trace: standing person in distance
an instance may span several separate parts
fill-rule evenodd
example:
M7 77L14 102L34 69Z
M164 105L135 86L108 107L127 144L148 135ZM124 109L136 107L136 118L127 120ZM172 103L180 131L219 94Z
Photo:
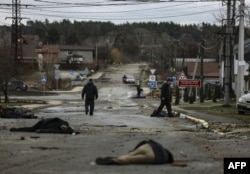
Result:
M141 87L140 83L139 83L136 88L137 88L137 98L140 98L141 97L141 93L143 90Z
M152 114L151 116L155 116L157 117L160 113L165 105L166 107L168 112L168 116L171 117L173 117L171 103L172 98L171 93L170 84L171 86L171 79L169 79L168 77L167 82L165 82L162 86L161 91L161 95L160 97L161 101L160 105L157 110L157 111Z
M95 106L94 100L98 98L98 92L97 88L94 84L92 79L89 79L88 83L85 85L82 91L82 99L83 101L85 97L85 111L86 115L90 114L90 116L92 116L94 111L94 104Z

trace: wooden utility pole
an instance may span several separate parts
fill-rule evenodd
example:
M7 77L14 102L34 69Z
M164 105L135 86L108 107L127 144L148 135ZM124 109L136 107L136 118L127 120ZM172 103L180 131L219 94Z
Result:
M244 58L244 10L245 4L244 0L241 0L240 9L240 16L239 31L239 35L238 52L238 69L236 85L236 99L238 100L240 96L244 94L244 79L245 63L246 65Z
M231 45L231 39L232 29L230 20L231 18L231 0L227 0L227 15L226 26L225 41L224 45L225 44L224 62L224 75L225 73L224 82L224 105L225 107L230 106L230 102L231 84L231 61L232 57L230 49L232 48Z
M203 84L204 78L203 80L204 75L203 70L203 63L204 53L204 49L205 43L203 39L202 39L200 47L200 78L201 82L200 95L200 103L203 103L204 102L204 98L203 91L204 89Z

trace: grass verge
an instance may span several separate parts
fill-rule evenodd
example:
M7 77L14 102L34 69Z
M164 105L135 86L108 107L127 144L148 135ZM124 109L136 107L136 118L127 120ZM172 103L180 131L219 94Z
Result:
M209 114L217 116L222 116L228 118L232 118L240 120L248 124L250 123L250 113L246 113L243 115L238 114L238 113L235 102L231 103L230 106L226 107L222 105L225 103L221 102L215 102L217 103L210 102L206 102L204 103L186 104L182 105L182 106L180 105L181 108L188 110L193 110L198 111Z

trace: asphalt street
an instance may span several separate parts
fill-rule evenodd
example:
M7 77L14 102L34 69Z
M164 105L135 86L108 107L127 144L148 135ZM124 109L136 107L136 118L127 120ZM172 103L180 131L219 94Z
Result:
M209 131L206 127L213 119L218 119L221 123L223 120L217 117L200 113L193 111L185 112L187 115L180 117L162 117L158 118L150 116L154 108L159 105L159 100L148 97L144 99L135 99L136 90L135 85L123 84L121 79L124 74L132 74L137 78L141 77L141 73L145 66L141 64L130 64L128 65L111 66L104 71L91 76L98 88L99 92L99 97L96 101L94 116L85 115L84 108L84 103L81 99L81 94L82 86L76 87L70 91L57 91L58 95L30 96L28 98L34 100L43 100L48 104L30 105L24 105L23 107L33 110L38 119L0 119L0 151L2 159L0 165L0 173L7 174L17 173L34 174L38 173L40 174L63 173L70 174L74 173L88 174L92 173L111 174L111 173L122 174L132 173L137 174L147 173L164 174L168 173L175 174L197 173L210 174L223 174L223 161L224 157L250 157L249 146L250 144L248 136L229 136L220 132ZM112 156L117 156L126 153L134 148L137 143L145 139L152 139L157 141L170 150L174 155L175 161L187 164L187 167L176 167L169 165L140 165L118 166L102 166L96 165L94 161L97 157ZM47 134L43 134L19 132L9 132L10 127L17 127L32 126L39 120L43 118L52 118L59 117L69 122L75 130L81 133L77 135ZM148 88L146 84L143 87L145 95L148 91ZM14 98L22 99L27 98L27 96L15 96ZM181 111L181 107L174 106L173 108ZM224 122L233 122L237 120L225 120ZM149 77L144 76L145 80Z

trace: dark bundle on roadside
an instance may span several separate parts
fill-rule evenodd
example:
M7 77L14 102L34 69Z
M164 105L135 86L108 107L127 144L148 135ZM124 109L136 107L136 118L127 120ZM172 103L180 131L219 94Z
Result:
M22 118L31 119L37 118L39 117L33 115L35 114L33 113L29 110L25 110L22 108L14 108L16 107L8 108L2 108L0 105L0 117L5 118Z
M70 127L68 122L63 120L59 118L49 118L47 119L43 119L37 122L34 126L30 127L12 128L11 127L10 131L27 132L47 133L55 133L70 134L74 134L72 133L78 134L78 132L76 132Z

